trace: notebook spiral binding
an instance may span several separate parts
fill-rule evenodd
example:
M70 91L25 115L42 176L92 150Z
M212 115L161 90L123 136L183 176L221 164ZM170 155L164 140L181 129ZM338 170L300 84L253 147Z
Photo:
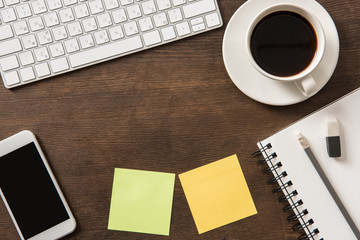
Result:
M278 171L282 164L280 160L276 162L277 154L274 152L269 154L265 151L271 149L272 145L269 143L264 146L262 145L256 152L252 153L252 157L257 157L261 155L266 156L258 161L258 164L267 164L268 166L263 170L263 174L272 173L274 177L267 181L268 184L277 183L277 181L280 185L273 189L273 193L280 192L285 192L285 194L277 199L280 202L287 202L290 204L283 208L284 212L290 211L295 212L286 219L290 222L297 222L291 227L295 231L308 230L297 239L301 240L315 240L315 236L320 232L316 227L313 231L307 228L315 222L310 218L309 220L305 221L303 217L309 214L308 209L299 210L299 206L303 205L302 199L295 201L293 198L298 195L298 191L294 190L289 193L288 188L293 185L292 180L283 181L288 175L286 171ZM272 160L276 161L274 164ZM322 238L318 240L324 240Z

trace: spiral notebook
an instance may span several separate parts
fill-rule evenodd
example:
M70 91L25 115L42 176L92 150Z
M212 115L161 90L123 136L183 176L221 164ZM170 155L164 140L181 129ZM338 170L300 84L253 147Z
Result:
M359 239L360 219L360 163L359 150L360 128L360 113L359 109L360 99L360 87L350 93L287 127L258 143L258 154L264 157L259 161L268 165L264 172L272 172L273 177L269 182L277 183L275 191L281 191L285 194L278 201L286 201L290 204L283 209L291 212L287 220L294 221L294 230L302 230L306 232L298 239L327 240L354 240ZM307 140L314 155L334 190L351 218L350 222L345 216L334 199L302 147L297 138L298 133L302 134ZM341 157L333 158L328 156L326 144L327 124L326 119L329 117L336 117L339 123L341 150Z

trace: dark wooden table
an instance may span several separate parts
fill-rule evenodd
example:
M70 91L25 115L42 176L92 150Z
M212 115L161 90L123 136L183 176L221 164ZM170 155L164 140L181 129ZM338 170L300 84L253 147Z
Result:
M300 233L293 232L282 209L283 205L277 202L278 195L270 193L274 186L265 184L269 177L261 173L262 168L249 156L256 148L256 142L263 139L276 131L360 86L360 3L355 0L319 0L333 18L338 28L341 47L339 61L333 77L319 93L305 101L291 106L277 107L261 104L249 98L236 88L227 74L222 60L222 39L227 24L232 14L246 1L242 0L218 0L225 24L222 28L166 45L15 89L10 91L0 86L0 138L4 138L24 129L34 131L77 220L78 226L75 232L64 239L129 240L186 240L291 239L296 240ZM199 235L197 231L178 177L176 177L170 237L107 230L113 175L115 167L168 172L178 174L228 156L237 154L258 211L256 215ZM19 239L14 226L2 202L0 208L0 240Z

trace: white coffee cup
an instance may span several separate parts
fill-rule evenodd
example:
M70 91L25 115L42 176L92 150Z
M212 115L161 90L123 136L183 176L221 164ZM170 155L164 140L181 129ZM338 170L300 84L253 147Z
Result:
M246 40L247 45L246 49L249 60L258 72L262 74L268 78L272 80L284 82L291 82L295 84L298 88L301 93L305 96L310 96L315 93L318 88L316 81L312 75L312 73L319 64L324 54L325 48L325 37L323 28L320 22L315 15L311 13L301 6L295 4L287 3L285 4L275 4L265 9L255 16L251 22L247 30L246 36ZM262 19L270 14L281 11L285 11L292 12L301 16L307 20L312 26L314 30L317 40L317 46L312 60L308 66L300 72L294 75L288 76L277 76L273 74L267 72L260 67L256 62L253 57L251 50L251 38L253 31L257 25Z

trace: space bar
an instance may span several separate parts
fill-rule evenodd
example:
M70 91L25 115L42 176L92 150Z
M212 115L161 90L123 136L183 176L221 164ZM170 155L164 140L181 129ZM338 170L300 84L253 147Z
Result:
M94 62L103 60L123 54L130 51L138 49L144 47L141 40L139 35L134 37L130 38L124 40L113 42L109 44L94 48L89 50L85 50L81 52L71 55L69 55L69 60L72 67L76 67Z

